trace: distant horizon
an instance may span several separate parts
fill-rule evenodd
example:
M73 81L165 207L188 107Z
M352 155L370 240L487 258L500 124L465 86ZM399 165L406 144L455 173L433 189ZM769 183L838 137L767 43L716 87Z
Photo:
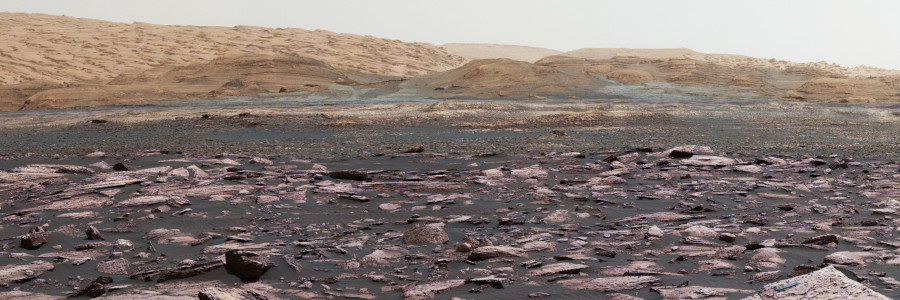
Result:
M0 10L15 13L37 13L127 23L138 22L167 25L220 26L248 26L320 30L439 45L454 43L512 45L556 50L564 52L587 48L667 49L684 48L707 54L731 54L804 63L828 62L850 68L862 66L900 70L900 36L891 31L900 27L900 18L894 18L892 12L900 11L900 2L884 1L864 1L849 3L837 1L758 1L751 4L704 0L681 3L666 1L565 1L549 6L539 1L463 1L447 4L400 0L383 3L337 1L333 2L272 0L251 2L234 0L214 1L100 1L35 0L0 4Z

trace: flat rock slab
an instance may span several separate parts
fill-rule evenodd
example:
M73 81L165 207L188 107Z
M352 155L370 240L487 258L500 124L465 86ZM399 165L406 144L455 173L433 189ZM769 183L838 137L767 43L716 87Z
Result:
M111 199L97 195L85 195L81 196L78 196L67 199L54 201L49 203L31 208L21 210L20 212L32 212L49 211L72 210L92 209L107 206L113 203Z
M753 290L749 290L726 288L720 288L697 286L689 286L685 287L655 287L650 289L660 294L663 299L705 299L713 297L725 297L731 294L751 294L755 292Z
M126 259L121 258L112 260L104 261L97 264L96 268L98 272L109 274L123 275L128 274L129 270L130 264Z
M166 202L170 198L166 196L142 196L140 197L136 197L121 201L115 204L114 207L131 206L152 205Z
M0 267L0 283L5 284L27 280L36 278L46 271L53 270L54 266L51 262L35 261L26 265L9 265Z
M485 246L476 248L472 251L468 257L468 259L473 260L482 260L499 257L528 257L528 254L522 249L513 247L505 246Z
M543 276L561 273L577 273L581 270L588 268L589 266L583 264L567 263L557 263L555 264L547 265L534 270L528 272L528 276Z
M562 280L558 281L559 284L568 289L581 290L590 290L602 292L609 292L641 289L648 286L662 283L659 278L651 276L625 276L623 277L611 277L589 278L581 278Z
M433 299L436 293L461 286L465 284L465 280L460 279L458 280L452 280L428 283L414 286L406 290L403 295L403 300L422 300Z
M766 300L773 299L788 300L811 299L882 299L886 300L890 298L874 291L862 284L849 278L832 266L827 267L811 273L787 279L766 285L755 295L744 299L747 300Z

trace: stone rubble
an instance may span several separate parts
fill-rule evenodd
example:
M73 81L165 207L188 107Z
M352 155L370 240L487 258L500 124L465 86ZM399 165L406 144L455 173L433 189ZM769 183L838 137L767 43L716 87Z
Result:
M152 151L126 156L92 154L53 162L25 162L0 170L0 231L6 234L0 246L0 287L0 297L51 298L81 295L106 299L229 299L330 298L377 299L488 298L509 290L514 298L551 298L561 292L634 300L653 293L664 299L723 299L753 295L748 299L884 299L900 297L900 221L900 164L888 161L858 161L844 157L754 156L716 152L704 146L683 146L667 149L640 149L589 153L545 153L531 157L414 152L354 160L323 162L225 154L214 157L197 157ZM91 278L68 273L73 270L94 274Z

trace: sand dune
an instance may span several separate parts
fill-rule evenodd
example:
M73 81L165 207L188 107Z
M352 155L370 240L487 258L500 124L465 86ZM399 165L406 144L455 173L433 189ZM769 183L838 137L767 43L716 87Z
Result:
M133 73L163 65L179 65L209 61L221 56L245 54L297 54L326 62L336 67L370 73L398 76L411 76L446 70L462 65L466 59L448 53L442 48L423 43L410 43L368 36L288 28L267 28L243 26L230 27L172 26L137 23L129 24L42 14L0 13L0 85L21 83L36 80L46 80L60 83L91 80L107 80L123 73Z
M483 59L505 58L533 63L545 57L549 56L562 54L562 51L542 48L512 45L487 44L467 43L452 43L440 45L450 53L472 60Z

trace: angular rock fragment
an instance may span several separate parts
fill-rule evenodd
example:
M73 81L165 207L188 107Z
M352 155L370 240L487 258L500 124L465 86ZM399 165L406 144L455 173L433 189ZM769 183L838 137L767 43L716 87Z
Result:
M646 235L649 237L661 238L661 237L665 236L665 234L663 230L658 227L659 226L653 225L655 226L652 226L647 230Z
M696 154L711 154L715 152L709 147L707 146L687 145L672 148L664 151L659 154L662 156L666 156L676 158L689 158Z
M379 266L388 265L392 264L394 260L401 258L403 254L399 252L382 250L378 249L367 255L362 258L361 262L366 265Z
M25 235L20 238L20 247L24 249L33 250L37 250L43 245L47 243L47 238L51 232L44 231L43 227L34 227L30 233Z
M100 233L100 231L92 225L89 225L87 230L86 228L85 232L88 240L104 240L104 239Z
M84 296L88 297L93 298L99 297L106 293L108 289L107 285L113 282L112 278L104 276L99 276L94 280L86 287L82 289L71 297L82 297Z
M825 244L835 243L839 243L838 238L836 235L832 234L827 234L829 235L822 235L814 237L808 239L803 241L802 244L827 245Z
M265 257L253 252L241 250L231 250L225 253L225 266L228 271L244 280L253 281L258 280L260 276L264 274L269 269L276 266Z

